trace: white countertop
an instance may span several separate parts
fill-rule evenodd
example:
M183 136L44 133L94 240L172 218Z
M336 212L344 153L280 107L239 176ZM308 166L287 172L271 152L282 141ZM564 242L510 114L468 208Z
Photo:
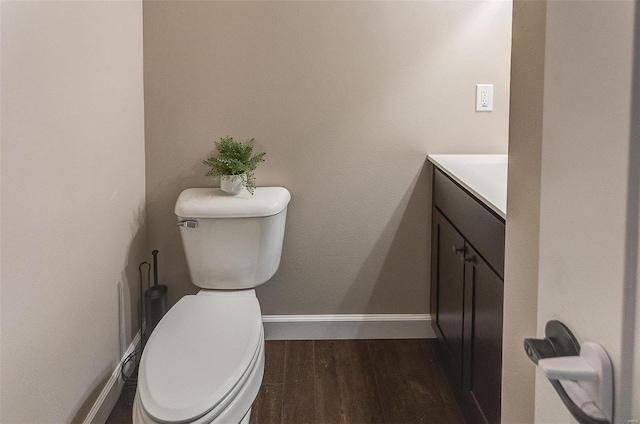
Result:
M429 161L474 195L502 218L506 219L507 177L507 155L465 155L453 154L451 155L428 155Z

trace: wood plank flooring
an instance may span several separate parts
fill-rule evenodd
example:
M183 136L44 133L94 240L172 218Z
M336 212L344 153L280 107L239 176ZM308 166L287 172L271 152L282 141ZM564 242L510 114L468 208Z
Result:
M252 408L250 424L412 424L416 423L453 424L463 423L462 417L447 381L437 362L435 354L436 339L409 339L405 340L331 340L309 341L266 341L265 372L261 388ZM127 424L131 422L131 407L126 405L125 399L120 399L108 420L107 424Z

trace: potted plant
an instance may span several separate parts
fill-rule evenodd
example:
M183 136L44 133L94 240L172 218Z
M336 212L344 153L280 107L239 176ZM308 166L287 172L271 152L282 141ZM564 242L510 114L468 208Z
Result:
M222 191L232 194L239 194L245 187L252 195L255 188L255 177L253 171L258 167L259 163L264 161L264 153L253 155L254 138L243 143L235 140L228 136L214 142L219 154L206 159L203 163L211 168L205 175L220 179Z

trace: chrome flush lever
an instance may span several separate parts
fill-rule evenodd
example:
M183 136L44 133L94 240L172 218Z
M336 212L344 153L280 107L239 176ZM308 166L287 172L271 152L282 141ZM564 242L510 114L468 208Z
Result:
M195 220L180 220L182 221L178 221L177 226L189 228L197 228L198 224L199 223Z

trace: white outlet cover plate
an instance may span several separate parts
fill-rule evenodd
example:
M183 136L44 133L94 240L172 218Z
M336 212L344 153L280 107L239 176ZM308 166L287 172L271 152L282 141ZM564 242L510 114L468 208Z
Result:
M493 84L476 84L476 111L485 111L489 112L493 111Z

